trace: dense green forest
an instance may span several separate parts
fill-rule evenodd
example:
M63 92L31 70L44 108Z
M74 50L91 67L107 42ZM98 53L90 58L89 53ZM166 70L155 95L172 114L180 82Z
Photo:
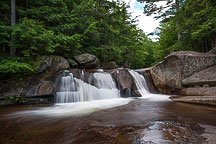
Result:
M60 55L69 58L77 54L88 53L96 55L102 63L114 60L120 65L131 64L134 68L137 67L150 66L153 60L152 56L154 44L145 34L142 30L138 29L135 23L137 19L132 19L131 15L127 11L128 6L124 3L118 1L96 0L36 0L20 0L16 2L16 24L11 26L11 1L0 1L0 14L0 49L3 54L1 57L0 70L1 73L32 71L34 70L33 62L36 57L43 55ZM15 54L11 54L11 49L15 49Z
M155 18L161 19L160 27L157 29L156 34L160 37L157 45L154 50L154 58L156 63L161 60L171 52L178 51L186 50L190 50L200 52L207 52L216 46L216 0L167 0L165 6L157 6L157 3L162 0L139 0L137 1L145 3L144 12L146 15L159 14Z
M216 43L216 0L167 0L167 5L163 7L157 7L156 3L161 0L137 0L145 3L144 13L148 15L156 13L161 20L161 25L155 32L159 37L158 41L154 42L141 30L137 28L137 20L132 18L131 14L128 11L128 5L118 0L111 1L105 0L17 0L13 11L13 2L16 0L0 0L0 73L25 73L34 72L34 65L36 58L45 55L58 55L70 58L78 54L87 53L96 55L103 64L109 61L115 61L121 66L131 66L131 68L136 68L149 67L161 60L171 52L182 50L190 50L202 52L206 52L214 47ZM15 14L14 21L12 19L13 12Z

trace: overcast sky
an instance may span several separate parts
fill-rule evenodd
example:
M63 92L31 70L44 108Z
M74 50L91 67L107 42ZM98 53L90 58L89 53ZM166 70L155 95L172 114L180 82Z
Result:
M129 12L133 12L132 13L133 18L137 16L139 16L138 18L139 22L138 23L138 27L144 31L145 33L149 33L154 32L154 31L159 25L159 20L155 20L153 17L155 16L147 16L143 14L143 10L144 4L142 3L140 3L135 0L121 0L123 1L127 4L131 5L130 6ZM160 2L157 4L162 5L166 3L167 2ZM154 36L152 37L150 38L157 38Z

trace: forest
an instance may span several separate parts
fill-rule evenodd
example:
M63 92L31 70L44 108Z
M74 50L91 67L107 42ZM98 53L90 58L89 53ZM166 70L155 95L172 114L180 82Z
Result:
M165 6L158 7L157 4L160 0L136 0L145 4L143 11L146 15L159 14L155 18L161 20L160 25L153 34L159 36L158 41L152 41L145 32L137 27L137 19L132 17L131 13L128 12L129 5L119 0L35 0L21 0L17 1L13 0L0 0L0 73L5 74L22 73L26 74L34 72L35 68L35 60L39 57L45 55L59 55L68 58L72 57L78 54L87 53L96 55L102 63L114 61L120 66L135 68L151 67L172 52L183 50L190 50L200 52L206 52L216 46L216 0L168 0Z

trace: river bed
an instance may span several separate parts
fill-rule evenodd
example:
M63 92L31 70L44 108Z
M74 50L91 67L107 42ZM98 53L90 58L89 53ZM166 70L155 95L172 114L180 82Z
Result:
M200 144L204 143L208 144L212 144L216 143L216 108L204 106L181 103L171 101L167 96L157 95L150 95L149 97L139 98L118 99L93 101L94 102L85 102L74 104L39 105L0 107L0 143L7 144L182 144Z

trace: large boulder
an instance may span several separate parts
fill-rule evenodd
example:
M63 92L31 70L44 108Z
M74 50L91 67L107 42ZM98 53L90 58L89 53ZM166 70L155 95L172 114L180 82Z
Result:
M28 81L28 85L24 87L24 88L21 94L22 97L27 97L44 96L53 95L54 92L56 87L57 82L59 78L60 73L51 72L47 72L49 73L45 73L38 75L31 76Z
M112 72L112 76L116 82L117 84L118 89L122 90L121 91L121 95L124 97L138 97L142 95L137 91L138 89L134 80L129 71L129 69L116 69L116 70Z
M212 54L205 53L201 53L189 51L178 51L180 52L175 52L166 57L165 60L157 64L157 65L152 68L150 72L153 79L155 85L159 91L159 92L163 93L167 93L169 94L173 92L174 91L179 90L183 88L182 84L182 80L200 71L210 67L214 65L216 65L216 55Z
M107 63L106 62L103 66L103 69L106 69L104 70L109 69L113 69L118 68L118 65L115 63L117 62L111 61Z
M60 56L41 56L43 57L39 57L37 61L36 72L37 73L41 73L46 71L47 72L54 71L58 71L62 70L67 69L70 67L68 61L64 58Z
M185 85L203 85L216 86L216 64L215 66L208 68L197 73L196 73L189 77L185 79L183 79L182 84Z
M183 96L216 96L216 87L196 87L192 88L185 88L181 90L175 92L175 94Z
M96 56L86 53L87 54L83 54L75 56L74 55L74 60L78 63L80 68L93 68L91 69L98 68L100 66L100 62L98 58Z
M58 72L54 71L48 71L48 69L46 70L49 72L45 72L28 76L24 76L21 78L16 78L0 81L0 105L7 105L17 103L32 104L53 103L54 101L54 96L57 86L59 80L62 75L62 71Z

